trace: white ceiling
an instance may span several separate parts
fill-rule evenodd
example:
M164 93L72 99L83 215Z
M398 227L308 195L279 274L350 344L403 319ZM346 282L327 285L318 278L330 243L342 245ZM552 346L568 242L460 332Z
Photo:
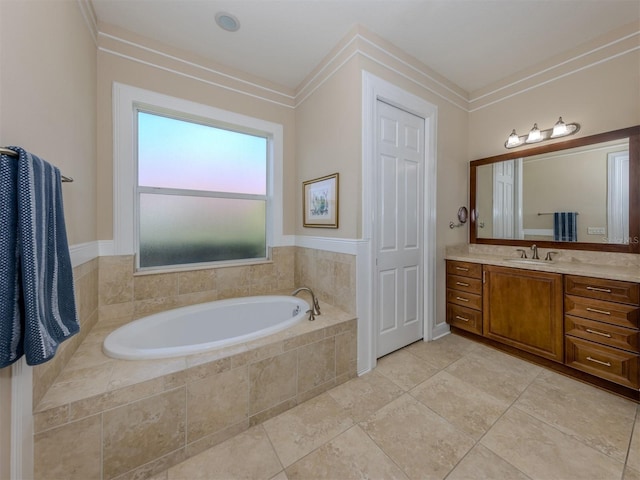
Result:
M598 37L618 27L634 22L640 26L640 0L92 0L98 20L187 51L290 88L295 88L354 25L358 24L386 39L468 92L484 87ZM221 10L236 15L241 25L238 32L229 33L216 26L214 16Z

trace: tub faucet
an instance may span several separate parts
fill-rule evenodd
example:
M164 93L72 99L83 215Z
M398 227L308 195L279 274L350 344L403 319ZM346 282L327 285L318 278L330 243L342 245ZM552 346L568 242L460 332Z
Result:
M536 244L533 244L531 247L532 252L533 250L532 259L538 260L539 258L538 252L538 248Z
M320 308L318 300L313 292L310 288L306 287L301 287L292 292L292 296L295 296L302 291L308 291L312 298L312 307L305 313L309 313L309 321L315 320L315 315L321 315Z

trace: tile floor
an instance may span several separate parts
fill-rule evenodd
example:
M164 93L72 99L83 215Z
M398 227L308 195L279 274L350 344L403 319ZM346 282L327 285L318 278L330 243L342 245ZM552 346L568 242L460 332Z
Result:
M455 335L450 335L434 342L418 342L380 359L374 371L352 380L244 432L155 476L152 480L241 479L287 480L302 479L457 479L640 480L640 405Z

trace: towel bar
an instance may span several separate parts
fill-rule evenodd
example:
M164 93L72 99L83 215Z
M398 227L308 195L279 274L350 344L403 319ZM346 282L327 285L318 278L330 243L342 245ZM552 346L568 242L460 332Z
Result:
M9 156L16 157L16 153L12 150L5 148L0 147L0 154L4 154ZM62 175L61 174L61 178L62 182L69 182L67 183L73 182L73 178Z
M554 215L554 213L550 212L552 213L542 213L538 212L537 214L538 216L545 215ZM578 211L577 213L576 211L576 215L579 215Z

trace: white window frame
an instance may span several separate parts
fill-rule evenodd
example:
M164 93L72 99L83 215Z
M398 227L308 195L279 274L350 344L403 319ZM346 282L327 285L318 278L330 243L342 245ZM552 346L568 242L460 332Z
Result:
M268 145L267 202L266 226L267 252L273 247L285 244L283 236L283 206L282 201L283 179L283 126L279 124L135 87L114 82L113 87L114 175L113 179L114 205L114 240L113 249L114 255L135 255L137 248L136 234L137 230L136 203L137 171L136 161L137 151L137 113L139 109L156 112L180 113L182 118L204 118L219 126L241 126L246 130L257 132L269 138ZM246 264L248 260L225 262L223 264L238 263ZM258 263L264 259L255 259L252 263ZM190 267L181 264L181 269ZM221 262L208 264L213 265Z

